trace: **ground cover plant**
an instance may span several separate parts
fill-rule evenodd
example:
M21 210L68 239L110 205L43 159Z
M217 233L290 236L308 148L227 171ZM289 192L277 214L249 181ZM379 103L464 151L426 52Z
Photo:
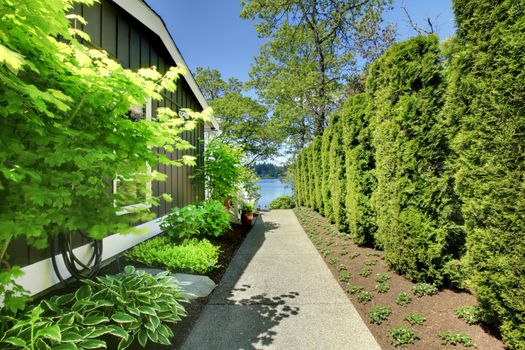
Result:
M369 313L369 321L374 324L378 324L379 325L388 319L392 312L392 311L389 307L381 306L372 307Z
M447 330L467 334L480 349L505 350L504 344L479 324L469 325L465 320L458 317L456 310L466 306L476 306L476 300L473 295L444 288L439 290L432 287L418 287L417 290L438 292L431 295L416 296L413 291L414 283L390 269L381 254L377 258L375 249L359 246L353 243L351 236L334 233L335 226L318 213L308 208L298 207L294 211L310 239L317 239L324 242L332 241L330 255L325 258L325 262L335 278L346 293L363 320L369 321L372 310L378 307L390 308L391 312L387 319L381 322L370 323L369 327L382 349L389 350L401 347L393 345L390 330L394 327L410 328L419 338L412 344L405 345L407 349L455 349L457 345L443 345L439 333ZM387 284L391 288L385 293L380 293L374 290L377 284ZM372 256L376 256L377 264L369 266L364 265L364 261ZM342 272L347 272L351 275L348 282L339 281L339 277ZM329 258L337 258L337 264L333 265L329 264ZM357 256L351 259L347 251L355 252ZM360 275L362 268L367 270L366 277ZM347 270L339 271L341 264L345 265ZM321 254L323 246L318 248Z
M395 327L390 330L389 334L391 339L391 343L396 347L404 347L415 342L419 337L412 329L404 327Z
M448 331L439 334L439 336L442 340L442 344L445 345L450 344L455 346L456 345L462 345L465 347L469 347L473 346L472 340L471 339L467 334L461 333L456 333Z
M169 237L157 237L140 244L134 247L125 253L126 257L132 260L151 267L161 267L169 269L171 271L182 271L198 273L205 273L211 270L217 265L219 256L219 248L211 243L206 239L199 239L194 238L182 240L180 243L174 243Z

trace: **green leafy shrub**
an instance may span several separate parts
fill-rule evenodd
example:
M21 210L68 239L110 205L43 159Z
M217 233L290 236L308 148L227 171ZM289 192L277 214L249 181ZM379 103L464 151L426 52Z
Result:
M426 319L423 315L416 313L407 313L409 314L405 315L404 319L412 325L422 325L426 320Z
M459 344L464 346L465 347L469 347L473 346L473 343L471 339L467 334L461 333L456 333L448 331L439 334L440 339L441 338L443 346L444 345L449 345L447 344L454 345L454 346Z
M464 320L469 324L471 325L479 323L481 319L481 310L479 307L473 306L464 306L458 308L454 310L456 314L459 318Z
M219 248L215 246L205 239L200 240L194 239L187 239L178 244L173 243L168 237L157 237L140 244L134 247L124 254L128 258L152 267L161 266L173 271L189 271L197 273L205 273L214 268L218 261L219 253Z
M24 349L86 349L107 348L106 341L97 338L110 335L120 339L118 349L127 349L136 338L143 348L148 342L169 345L173 333L168 325L176 323L187 314L181 303L185 301L176 280L165 272L154 276L127 266L123 273L110 276L98 277L94 280L86 280L76 292L43 300L36 306L25 312L18 320L14 319L11 327L0 338L0 343L5 350Z
M464 217L467 234L467 254L463 261L468 272L469 284L473 287L486 321L500 327L503 338L510 348L525 349L525 303L516 301L525 299L525 241L522 236L525 231L525 192L523 186L523 174L525 170L525 155L523 151L523 134L525 130L525 90L522 83L523 69L523 53L525 49L525 17L523 13L523 3L519 1L454 0L453 7L457 20L458 33L452 48L450 64L446 111L450 119L458 122L458 129L453 139L453 150L457 152L456 175L457 183L456 188L463 204L461 209Z
M188 205L182 208L175 207L171 211L160 225L162 230L169 236L173 238L189 238L193 236L202 235L218 236L222 235L224 231L230 227L230 223L229 216L222 203L216 200L210 200Z
M339 275L339 281L344 282L349 282L349 279L350 281L352 275L348 272L344 271L346 272L341 272Z
M401 291L396 297L395 301L398 305L403 306L405 306L409 304L412 300L411 296L407 292Z
M269 209L292 209L295 207L295 203L294 199L290 196L279 196L270 202L269 207Z
M395 327L389 330L389 335L391 339L391 344L397 347L398 346L403 347L407 345L412 344L420 337L415 334L413 330L409 328L401 327Z
M366 278L367 277L371 274L371 270L367 268L364 268L360 270L359 275Z
M251 212L253 212L255 208L254 209L254 204L250 202L246 202L244 201L240 203L240 207L242 211Z
M380 325L382 322L387 321L392 312L391 308L383 306L376 306L371 309L369 313L369 317L370 323L376 324Z
M349 285L347 288L347 293L351 294L355 294L360 292L364 290L364 287L359 285Z
M412 290L414 294L418 297L421 297L425 295L434 295L438 293L438 290L434 285L426 283L418 283L413 286Z
M206 148L204 154L204 166L196 169L195 176L199 181L204 183L210 195L210 198L222 201L227 198L236 197L237 193L240 188L241 182L244 172L242 161L244 154L241 149L228 144L220 138L214 138L206 144Z
M375 286L375 290L379 293L387 293L390 289L390 285L385 283L380 283Z
M417 282L430 281L440 286L443 282L443 266L453 256L459 255L462 249L464 235L460 226L461 220L458 216L458 201L454 193L452 173L449 169L449 150L447 121L441 112L444 102L445 85L443 71L443 60L437 35L415 37L407 41L394 44L377 60L370 67L366 89L369 101L375 158L377 185L372 197L376 214L377 233L375 243L384 249L385 261L396 271Z
M362 291L358 293L357 297L357 301L361 303L365 304L373 299L373 295L369 292L365 291Z

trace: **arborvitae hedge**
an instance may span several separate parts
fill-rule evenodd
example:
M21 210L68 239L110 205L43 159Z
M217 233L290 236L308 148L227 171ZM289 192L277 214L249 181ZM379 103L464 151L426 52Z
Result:
M346 176L345 216L349 232L356 244L372 246L374 242L374 234L376 230L375 215L370 200L371 195L376 186L375 176L372 171L374 167L373 151L371 147L369 117L366 112L367 106L367 100L365 94L360 94L348 99L340 112L343 135L343 144L345 155L344 168Z
M321 154L322 138L318 136L314 139L313 143L314 155L315 153L314 162L314 170L313 175L314 186L315 204L313 208L321 213L323 209L323 203L322 180L322 167Z
M329 125L324 132L322 138L321 154L320 154L322 169L322 180L321 188L323 200L323 215L330 220L333 220L333 214L331 198L332 194L331 192L330 175L329 150L332 138L332 129Z
M342 209L350 233L357 244L372 244L384 248L387 261L396 270L415 280L423 280L439 284L459 282L466 277L477 295L487 320L499 325L504 339L512 349L525 349L525 87L525 5L519 0L453 0L458 24L458 36L445 45L449 55L441 54L436 36L417 37L403 43L396 44L371 66L365 94L351 97L323 135L299 155L296 166L296 188L300 205L312 205L331 220L337 220ZM339 188L346 193L342 202L339 197ZM313 186L313 200L305 201L311 196L309 186ZM305 167L308 159L313 166Z
M345 198L346 194L345 185L345 173L344 165L345 157L343 141L343 127L339 113L331 117L329 129L331 127L332 138L329 151L329 161L330 183L332 198L331 196L332 203L333 219L336 225L339 230L346 230L346 225Z
M462 208L467 232L467 256L465 260L471 281L483 309L492 320L500 325L504 340L514 349L525 349L525 3L519 0L496 1L490 0L455 0L453 4L458 26L457 40L451 64L450 85L446 109L453 121L459 124L460 130L454 140L454 148L458 155L457 190L464 204Z
M445 88L441 55L438 38L434 36L419 36L392 46L371 66L366 88L372 114L373 144L375 152L377 188L372 197L376 212L377 226L376 244L384 248L386 260L391 267L413 280L441 284L444 278L442 270L453 254L450 243L457 242L460 231L451 221L451 179L445 168L448 149L445 124L440 118Z

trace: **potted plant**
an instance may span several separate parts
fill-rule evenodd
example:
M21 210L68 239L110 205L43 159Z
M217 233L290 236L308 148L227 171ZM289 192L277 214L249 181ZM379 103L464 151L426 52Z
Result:
M254 204L249 202L241 202L241 223L246 226L251 226L253 225L253 221L254 215L253 216L254 208Z

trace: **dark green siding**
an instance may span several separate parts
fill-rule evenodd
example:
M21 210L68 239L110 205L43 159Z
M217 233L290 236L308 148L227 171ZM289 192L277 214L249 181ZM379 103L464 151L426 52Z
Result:
M90 7L83 5L75 5L71 12L82 15L88 23L84 26L77 23L79 28L84 30L91 38L90 46L100 49L104 49L124 66L133 69L156 66L162 74L175 63L159 38L141 23L130 16L117 6L106 0L102 0L100 4ZM174 199L170 202L162 200L159 206L151 209L158 216L163 216L176 206L184 206L198 199L204 199L204 186L194 183L189 177L195 172L193 167L175 167L160 165L155 170L167 175L167 181L152 183L153 195L157 196L163 193L169 193ZM156 116L156 107L168 107L178 112L182 108L188 108L198 111L202 110L196 98L186 82L182 78L177 84L177 91L173 93L166 92L162 101L153 101L153 116ZM50 257L50 249L39 250L29 247L22 240L15 240L10 245L11 262L18 265L25 266ZM200 124L194 131L184 132L183 137L194 145L195 149L186 151L176 151L167 156L171 159L180 159L185 153L197 156L203 152L204 126ZM74 246L80 246L88 242L83 238L79 236L74 238ZM197 162L202 165L202 158Z

